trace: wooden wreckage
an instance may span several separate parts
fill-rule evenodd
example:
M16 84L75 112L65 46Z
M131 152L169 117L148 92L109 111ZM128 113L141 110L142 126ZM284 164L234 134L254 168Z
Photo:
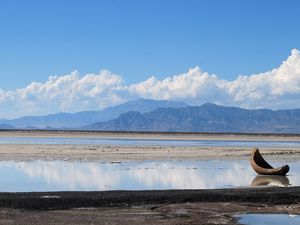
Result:
M279 175L284 176L288 173L289 169L289 166L287 165L281 166L283 167L274 168L268 163L265 160L262 156L257 148L254 148L254 149L251 154L250 162L253 169L257 174L262 175Z

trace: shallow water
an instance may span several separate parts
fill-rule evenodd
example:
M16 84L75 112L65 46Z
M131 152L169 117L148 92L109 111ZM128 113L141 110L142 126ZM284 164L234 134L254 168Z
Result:
M208 189L221 188L244 187L263 185L288 186L293 185L300 185L300 165L296 162L290 162L290 175L286 177L269 176L256 176L249 164L248 160L227 160L221 161L217 160L201 161L147 161L119 162L100 162L76 161L0 161L0 192L17 192L40 191L90 191L113 190L143 190L166 189Z
M240 217L239 222L240 224L249 225L264 225L268 224L277 225L299 225L300 223L300 216L298 215L278 214L246 214L245 215L241 215L237 216Z
M0 137L0 144L58 144L89 145L96 145L100 144L111 145L144 145L177 146L192 146L219 147L300 147L300 141L265 141L249 140L245 141L235 140L172 140L150 139L124 139L102 138L90 138L86 137L82 138L50 137Z

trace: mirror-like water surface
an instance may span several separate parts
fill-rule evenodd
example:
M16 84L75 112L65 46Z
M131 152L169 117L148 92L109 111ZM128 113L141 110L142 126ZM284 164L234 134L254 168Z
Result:
M172 140L150 139L124 139L102 138L91 138L85 137L81 138L53 137L0 137L0 144L56 144L91 145L105 144L108 145L151 145L174 146L193 146L224 147L287 147L300 147L300 141L264 141L250 140L246 141L232 140Z
M240 224L249 225L264 225L268 224L277 225L299 225L300 223L300 216L298 215L278 214L246 214L237 216L242 218L238 220Z
M112 190L136 190L171 189L201 189L224 188L267 185L285 186L294 185L300 185L300 179L297 175L300 171L300 165L295 162L290 162L291 171L289 176L285 177L267 176L256 176L249 164L248 160L243 160L206 161L165 161L101 162L71 161L0 161L0 192L53 191L89 191Z

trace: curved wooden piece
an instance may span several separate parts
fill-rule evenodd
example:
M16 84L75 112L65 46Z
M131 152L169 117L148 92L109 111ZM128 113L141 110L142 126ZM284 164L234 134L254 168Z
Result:
M283 167L274 168L266 162L262 156L257 148L255 148L252 152L250 161L251 165L255 172L259 174L260 175L280 175L284 176L288 173L289 169L289 166L287 165L281 166Z

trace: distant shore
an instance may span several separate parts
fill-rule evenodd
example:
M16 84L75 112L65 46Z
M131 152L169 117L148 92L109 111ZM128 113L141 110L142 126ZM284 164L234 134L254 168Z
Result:
M197 140L201 140L205 139L212 140L246 140L250 139L267 140L271 140L275 139L280 140L291 140L300 141L300 134L276 133L248 133L208 132L163 132L141 131L104 131L82 130L29 130L15 129L17 130L10 129L4 130L0 128L0 137L13 135L14 136L27 136L31 137L38 136L43 136L47 137L56 136L86 137L84 136L95 137L105 137L132 138L150 138L167 139L190 140L192 139Z
M248 159L253 148L245 147L225 147L197 146L161 146L132 145L84 144L80 145L72 144L4 144L0 144L0 160L33 160L37 159L48 160L90 160L113 161L136 160L195 160L220 159ZM252 134L254 135L245 134L183 133L123 132L96 132L74 131L39 131L33 130L31 131L18 130L14 131L0 131L0 138L26 137L49 138L53 137L76 138L134 139L149 140L155 139L158 140L219 140L224 141L228 140L247 141L287 141L300 142L300 138L295 135L261 134ZM279 147L261 148L261 152L269 159L278 161L295 160L300 160L300 148L294 147L285 148Z

